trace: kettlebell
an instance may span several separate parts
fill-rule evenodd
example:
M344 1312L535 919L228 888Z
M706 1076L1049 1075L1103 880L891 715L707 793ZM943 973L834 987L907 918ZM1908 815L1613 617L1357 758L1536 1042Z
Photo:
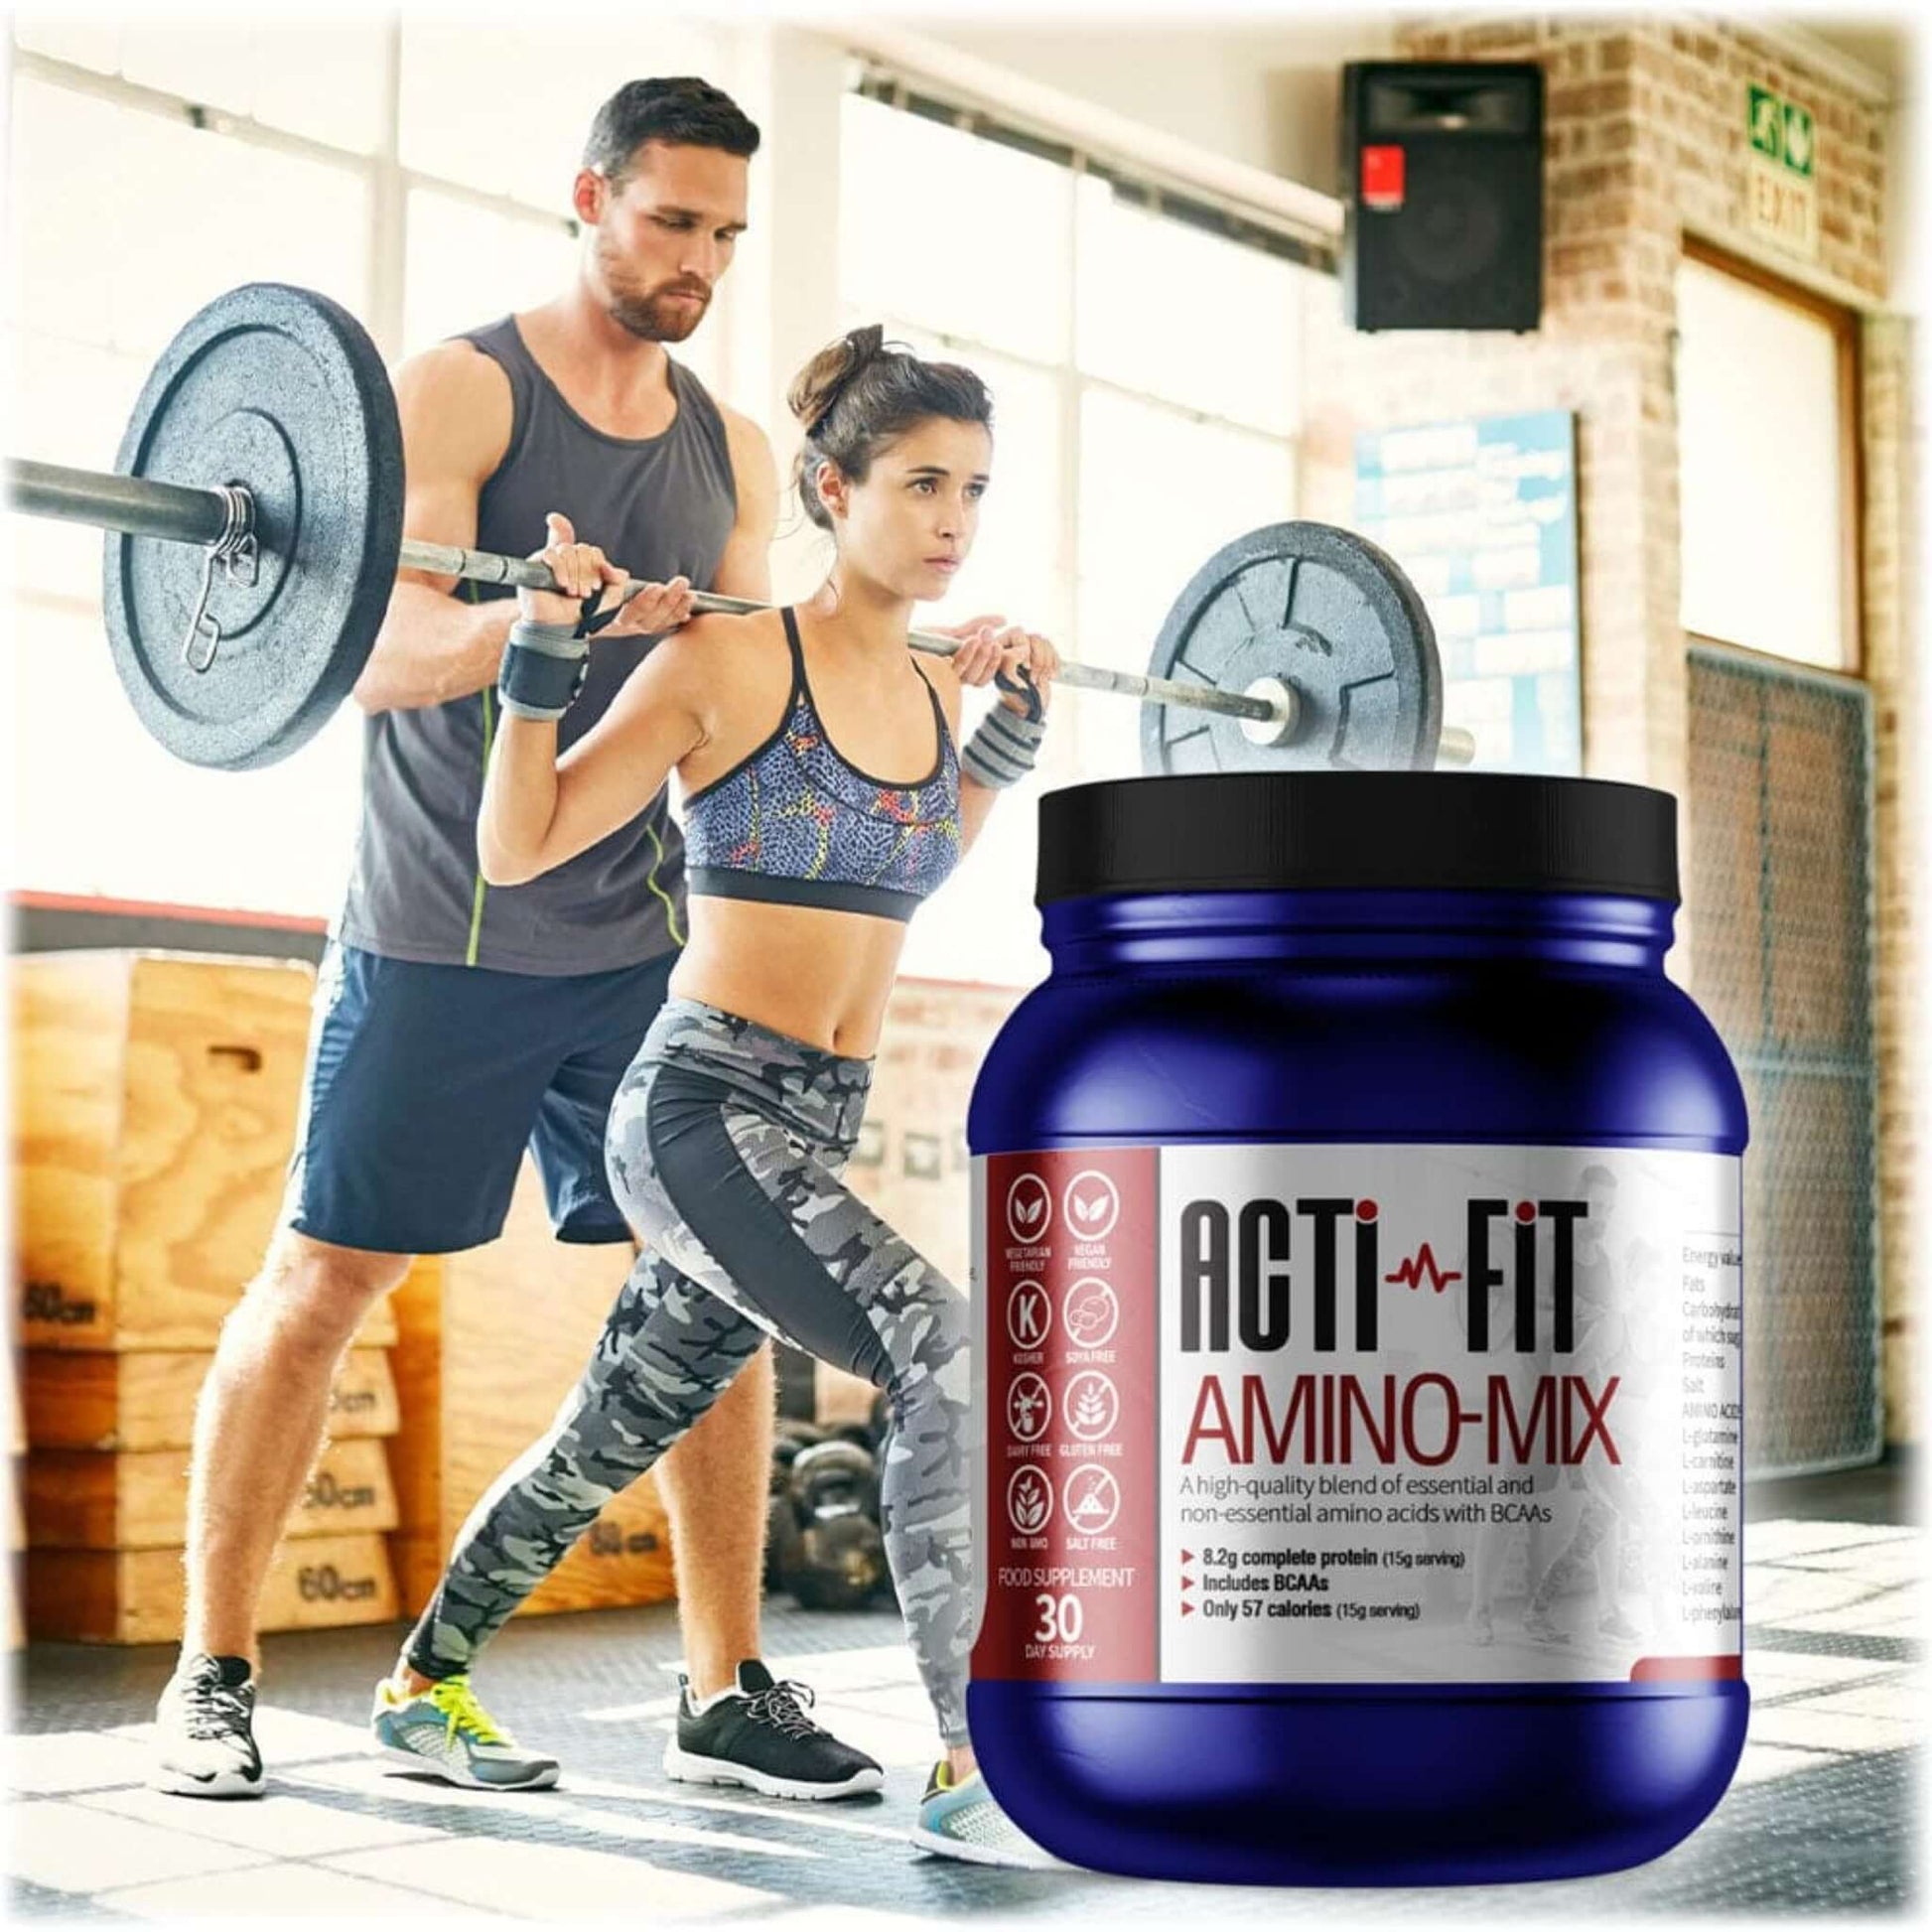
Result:
M878 1521L879 1497L877 1463L869 1450L840 1437L801 1449L792 1461L788 1482L789 1520L774 1524L778 1575L783 1586L803 1608L856 1608L872 1596L888 1577L884 1544Z

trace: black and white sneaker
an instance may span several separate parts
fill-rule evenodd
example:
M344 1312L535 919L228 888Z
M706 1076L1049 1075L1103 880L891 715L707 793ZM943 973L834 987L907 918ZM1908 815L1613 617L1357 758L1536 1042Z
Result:
M162 1693L156 1713L156 1763L149 1780L153 1788L173 1794L214 1798L259 1797L263 1788L263 1766L251 1732L255 1688L247 1659L203 1654L185 1660Z
M681 1673L676 1732L666 1749L664 1769L672 1780L747 1787L765 1796L806 1800L836 1799L880 1789L885 1777L878 1761L837 1739L805 1715L814 1693L797 1681L774 1681L763 1663L749 1659L737 1667L736 1687L695 1705L688 1681Z

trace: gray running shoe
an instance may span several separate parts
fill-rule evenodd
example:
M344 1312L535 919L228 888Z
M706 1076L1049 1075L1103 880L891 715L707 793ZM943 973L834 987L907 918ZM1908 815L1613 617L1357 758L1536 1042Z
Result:
M520 1750L508 1733L491 1720L475 1696L467 1672L435 1682L425 1691L412 1694L391 1678L378 1685L371 1714L371 1731L383 1759L394 1768L432 1774L456 1785L481 1790L544 1789L557 1783L560 1768L554 1758Z
M1027 1869L1059 1869L1062 1863L1028 1838L997 1804L978 1769L954 1783L942 1758L931 1772L911 1837L916 1849L960 1861Z

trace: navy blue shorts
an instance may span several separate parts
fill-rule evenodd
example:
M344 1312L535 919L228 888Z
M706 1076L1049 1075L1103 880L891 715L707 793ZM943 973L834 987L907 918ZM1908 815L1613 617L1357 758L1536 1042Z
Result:
M605 974L557 977L399 961L331 941L319 971L305 1090L284 1209L285 1223L314 1239L358 1249L409 1254L453 1252L489 1242L501 1231L526 1144L537 1162L557 1239L583 1243L629 1242L633 1237L607 1181L605 1139L610 1101L663 1002L676 953Z

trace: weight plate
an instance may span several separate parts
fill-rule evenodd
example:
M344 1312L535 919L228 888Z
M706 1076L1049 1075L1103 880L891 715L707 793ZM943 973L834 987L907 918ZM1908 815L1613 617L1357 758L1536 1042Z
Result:
M1236 693L1289 686L1298 701L1297 723L1279 742L1267 742L1248 721L1173 705L1146 705L1142 717L1143 762L1149 773L1313 768L1434 768L1442 728L1443 682L1433 625L1418 594L1394 560L1370 541L1345 530L1311 522L1286 522L1256 530L1217 551L1180 593L1157 640L1149 674Z
M196 315L179 333L149 375L123 439L116 467L125 474L192 485L242 484L253 494L259 561L253 585L230 581L216 567L206 610L221 630L209 668L197 672L184 648L207 563L199 546L109 532L104 549L103 612L114 665L144 727L170 752L193 763L226 769L257 767L288 756L311 739L347 696L368 656L393 589L403 523L403 462L397 409L380 354L356 318L325 295L285 285L260 282L225 293Z

